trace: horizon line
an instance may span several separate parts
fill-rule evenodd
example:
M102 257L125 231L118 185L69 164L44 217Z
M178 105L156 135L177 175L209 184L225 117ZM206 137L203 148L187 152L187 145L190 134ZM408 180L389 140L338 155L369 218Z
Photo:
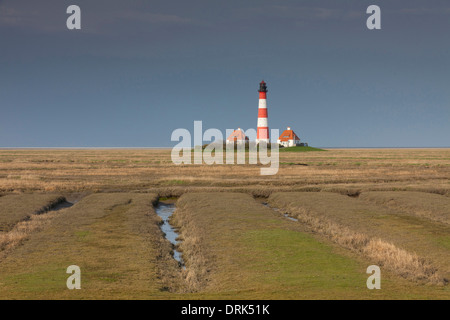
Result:
M174 147L164 147L159 147L0 147L0 150L35 149L171 149ZM399 146L391 147L387 146L369 147L331 147L315 146L315 148L330 149L449 149L450 146L440 146L436 147L424 146L417 146L413 147L409 146Z

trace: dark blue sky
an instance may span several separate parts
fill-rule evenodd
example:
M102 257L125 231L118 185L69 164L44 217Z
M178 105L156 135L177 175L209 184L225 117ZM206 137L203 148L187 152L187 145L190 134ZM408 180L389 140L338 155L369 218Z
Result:
M203 128L256 128L259 83L263 78L268 84L269 127L282 130L291 125L301 139L316 147L450 147L450 2L446 0L401 1L327 0L294 1L244 0L121 1L111 0L0 0L0 147L169 147L177 144L169 140L175 128L193 129L193 120L203 120ZM382 12L382 30L370 31L366 28L366 9L371 4L380 5ZM66 29L66 8L72 4L80 5L82 12L82 31Z

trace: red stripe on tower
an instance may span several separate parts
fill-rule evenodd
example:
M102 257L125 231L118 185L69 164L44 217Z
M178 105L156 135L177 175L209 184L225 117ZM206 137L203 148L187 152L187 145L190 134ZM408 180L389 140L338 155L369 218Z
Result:
M258 118L267 118L267 110L266 108L262 108L258 110Z
M269 134L268 119L267 104L266 95L268 90L266 84L263 80L260 84L259 93L259 101L258 114L257 133L257 137L256 142L257 144L262 141L269 143Z

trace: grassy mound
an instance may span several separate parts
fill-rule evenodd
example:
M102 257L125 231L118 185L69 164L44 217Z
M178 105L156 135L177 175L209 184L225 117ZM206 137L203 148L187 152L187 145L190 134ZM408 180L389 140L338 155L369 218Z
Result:
M323 149L306 146L296 146L294 147L290 147L280 148L279 152L302 152L319 151L327 151Z

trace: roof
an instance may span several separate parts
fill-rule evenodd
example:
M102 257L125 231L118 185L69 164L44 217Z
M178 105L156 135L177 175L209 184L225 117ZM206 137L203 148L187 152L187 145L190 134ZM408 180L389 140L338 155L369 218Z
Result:
M242 129L239 128L233 132L227 139L227 141L238 141L249 140L249 139L245 134Z
M296 140L300 140L300 138L296 135L294 131L289 128L285 130L284 130L282 134L280 135L279 140L282 141Z

